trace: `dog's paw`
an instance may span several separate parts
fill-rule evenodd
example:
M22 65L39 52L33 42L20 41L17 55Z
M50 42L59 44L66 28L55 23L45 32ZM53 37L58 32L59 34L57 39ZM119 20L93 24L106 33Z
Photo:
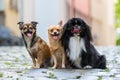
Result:
M40 68L41 67L40 64L37 63L36 66L36 68Z
M36 65L32 64L32 68L36 68Z
M83 67L83 69L92 69L92 66L86 65L88 66Z
M57 66L53 66L52 69L55 69L56 67Z
M65 65L62 65L62 68L66 68Z

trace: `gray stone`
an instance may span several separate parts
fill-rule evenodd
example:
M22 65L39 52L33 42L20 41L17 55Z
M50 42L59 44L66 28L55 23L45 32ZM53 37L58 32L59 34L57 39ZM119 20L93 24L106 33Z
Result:
M96 48L100 53L101 54L105 54L107 59L107 65L108 69L86 69L88 70L82 69L53 69L55 70L49 69L42 69L44 68L38 69L33 69L31 68L32 62L30 57L28 53L24 47L12 46L14 47L0 47L0 80L120 80L120 47L113 47L115 46L107 47L96 47Z

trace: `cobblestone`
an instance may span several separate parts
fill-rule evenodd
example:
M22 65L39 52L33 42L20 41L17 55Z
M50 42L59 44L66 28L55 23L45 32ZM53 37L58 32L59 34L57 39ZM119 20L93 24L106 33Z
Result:
M107 59L107 65L108 69L90 69L86 70L82 69L53 69L55 70L49 69L32 69L31 66L32 62L30 57L25 48L23 47L13 46L15 47L0 47L0 80L120 80L120 47L113 47L115 46L107 47L101 47L103 46L96 47L100 54L105 54Z

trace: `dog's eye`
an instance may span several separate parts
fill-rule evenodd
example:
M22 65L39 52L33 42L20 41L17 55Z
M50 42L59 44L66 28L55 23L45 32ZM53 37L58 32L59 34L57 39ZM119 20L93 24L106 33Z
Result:
M29 29L33 29L31 26Z
M61 30L57 29L58 32Z
M27 29L25 26L24 30Z
M53 32L53 29L49 30L52 32Z

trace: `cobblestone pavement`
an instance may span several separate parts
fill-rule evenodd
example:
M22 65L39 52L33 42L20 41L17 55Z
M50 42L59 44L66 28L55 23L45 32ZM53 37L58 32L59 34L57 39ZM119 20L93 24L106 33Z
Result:
M80 69L53 69L55 70L49 69L32 69L31 67L31 63L32 65L31 59L29 55L24 47L0 47L0 80L120 80L120 47L96 47L98 51L102 54L105 54L107 59L107 65L108 69L100 70L102 69L90 69L86 70Z

